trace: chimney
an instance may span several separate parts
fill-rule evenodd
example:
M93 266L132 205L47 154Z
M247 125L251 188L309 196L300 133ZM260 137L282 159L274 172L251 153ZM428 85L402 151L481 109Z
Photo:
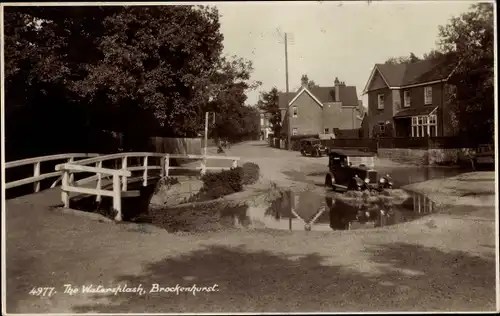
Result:
M340 80L339 82L338 77L336 77L334 82L335 88L335 101L338 102L340 101Z

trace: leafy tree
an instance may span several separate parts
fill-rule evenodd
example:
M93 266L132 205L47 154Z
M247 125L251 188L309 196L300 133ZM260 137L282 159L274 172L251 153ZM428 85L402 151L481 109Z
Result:
M96 133L104 129L124 132L130 135L183 136L191 137L203 132L204 113L210 106L210 97L219 101L223 98L235 101L228 104L243 104L242 92L253 84L240 85L230 80L249 80L249 71L238 77L238 68L243 61L229 61L221 55L223 46L217 9L203 6L96 7L9 7L5 9L5 58L7 143L12 145L8 151L43 143L44 147L23 155L37 155L47 152L95 150L92 143L101 138ZM82 147L85 142L91 147Z
M462 135L473 136L479 141L492 141L494 133L494 38L493 3L479 3L471 6L469 11L451 19L448 24L439 28L439 46L442 53L454 58L451 60L459 60L453 76L452 81L455 87L452 91L449 102L454 105L454 114L457 118L456 125Z
M307 74L303 74L301 78L301 86L305 86L310 89L310 88L317 87L317 86L313 80L309 80Z
M260 99L258 103L258 107L266 113L269 114L269 121L272 126L273 134L276 136L281 135L281 128L282 130L281 121L282 123L281 116L281 111L279 107L279 96L277 88L273 87L270 91L266 92L262 92Z
M409 56L393 57L389 58L385 63L386 64L407 64L414 63L420 61L420 60L414 53L410 53L410 55Z
M217 140L221 139L236 142L258 136L258 130L259 116L258 111L245 105L246 98L246 90L256 89L260 84L260 82L250 81L250 75L253 69L252 62L233 56L230 58L222 58L216 72L212 73L211 82L210 99L207 110L215 113L216 120L214 125L210 127L209 135Z

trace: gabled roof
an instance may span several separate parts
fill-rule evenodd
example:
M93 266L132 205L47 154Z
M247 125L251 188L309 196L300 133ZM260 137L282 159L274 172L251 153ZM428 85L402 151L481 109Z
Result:
M297 92L288 92L288 98L289 104L296 100L300 94L305 93L303 92L310 94L313 99L321 106L325 103L331 102L335 102L335 87L318 87L307 88L303 87ZM355 86L339 86L339 98L343 106L358 106L359 103L356 88ZM287 102L286 93L280 92L278 96L279 96L279 108L287 108Z
M378 72L381 76L389 88L399 88L419 84L423 84L438 81L447 80L458 64L456 59L452 56L444 56L439 58L428 60L424 60L408 64L376 64L365 87L364 92L369 91L369 86L375 74Z

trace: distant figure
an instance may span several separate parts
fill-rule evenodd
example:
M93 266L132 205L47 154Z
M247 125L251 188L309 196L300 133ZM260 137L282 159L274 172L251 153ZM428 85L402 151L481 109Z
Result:
M304 228L305 228L306 231L311 231L311 225L309 224L305 224Z

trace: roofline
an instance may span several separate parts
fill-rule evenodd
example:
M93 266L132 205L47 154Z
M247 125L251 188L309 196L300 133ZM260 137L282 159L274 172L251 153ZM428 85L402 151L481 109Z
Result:
M396 116L397 114L397 113L392 117L397 119L400 118L406 118L416 116L420 116L425 114L408 115L400 116ZM438 107L437 105L432 111L427 114L424 115L431 115L435 113Z
M409 88L422 86L434 84L438 83L447 82L449 79L451 75L447 77L448 78L437 80L424 82L416 84L407 85L401 86L389 87L389 89L393 90L397 90ZM376 89L364 92L363 91L363 95L368 94L366 93L373 91L378 90L380 89Z
M323 108L323 105L310 91L304 86L297 94L288 104L288 108L292 105L301 94L305 91L309 94L309 96Z
M415 84L399 86L392 87L388 84L383 75L376 65L373 69L369 79L362 93L362 95L364 95L371 91L366 91L366 89L373 78L372 78L374 74L375 69L377 69L389 89L393 90L398 89L410 88L432 84L444 82L448 81L454 73L458 68L462 61L463 60L460 60L455 67L449 74L445 79L423 82ZM370 90L373 91L375 90Z
M363 90L362 96L368 92L367 89L369 85L373 79L374 75L375 75L375 71L378 71L380 75L384 81L388 88L389 87L390 89L390 86L380 70L379 70L377 65L375 63L375 66L373 68L369 78Z

